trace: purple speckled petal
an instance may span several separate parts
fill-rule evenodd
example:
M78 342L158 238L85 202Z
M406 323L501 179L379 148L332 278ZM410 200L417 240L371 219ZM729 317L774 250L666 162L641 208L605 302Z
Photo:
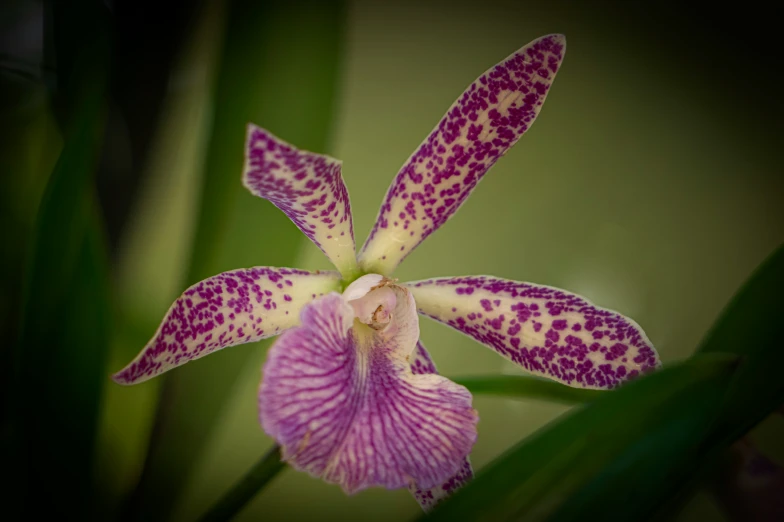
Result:
M432 279L404 284L413 292L419 312L467 334L532 373L559 381L573 387L607 389L661 366L658 354L638 324L616 312L597 307L584 298L557 288L484 276Z
M413 374L438 374L437 368L430 355L420 340L418 341L415 349L409 357L409 361Z
M339 287L340 275L336 272L312 273L296 269L263 267L227 271L190 286L171 306L154 336L134 360L112 377L118 383L128 385L143 382L168 370L226 347L252 342L275 335L298 324L300 309L307 303Z
M422 489L417 486L410 486L409 489L417 501L425 512L429 511L439 503L451 495L470 481L473 477L473 470L468 456L461 467L456 474L439 486L427 489Z
M268 200L285 213L301 231L323 251L344 276L354 276L357 271L352 217L348 193L342 178L340 161L327 156L300 150L259 127L249 123L247 130L245 163L242 183L253 194Z
M479 77L456 101L431 133L403 166L388 190L375 223L359 257L360 267L365 271L388 275L418 244L447 221L467 198L479 181L493 165L529 129L539 112L565 53L565 37L555 34L534 40Z
M426 489L421 488L415 484L409 485L409 490L420 505L424 511L430 511L434 506L471 480L473 476L473 470L468 456L466 457L463 464L458 472L441 485ZM430 356L421 341L419 341L414 352L409 357L409 361L411 369L414 374L437 374L437 369Z
M477 416L471 405L471 395L465 388L437 375L413 375L407 360L417 344L410 323L418 321L409 292L399 288L400 293L394 315L396 321L406 314L408 324L390 334L385 330L377 331L355 320L353 308L339 294L330 294L304 307L302 313L302 326L284 333L269 352L259 393L260 421L265 431L281 445L284 458L295 468L340 485L348 494L372 486L399 488L416 483L427 489L442 483L459 470L475 441Z

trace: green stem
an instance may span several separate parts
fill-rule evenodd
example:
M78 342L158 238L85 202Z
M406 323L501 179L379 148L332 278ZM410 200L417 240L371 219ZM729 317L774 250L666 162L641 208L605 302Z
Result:
M244 477L238 482L215 504L201 517L200 522L220 522L230 520L236 516L253 497L285 467L285 462L281 461L280 447L275 445L266 453L262 457Z
M340 291L341 293L352 283L361 277L368 274L357 267L353 271L343 274L340 283Z

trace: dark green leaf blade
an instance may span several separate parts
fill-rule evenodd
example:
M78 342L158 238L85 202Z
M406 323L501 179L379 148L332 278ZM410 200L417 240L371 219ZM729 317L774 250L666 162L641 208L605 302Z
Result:
M110 299L108 261L93 185L93 177L103 137L104 105L108 41L103 26L91 26L90 41L76 57L68 88L70 105L64 120L64 145L39 207L31 254L26 267L22 323L13 361L13 374L7 394L8 417L4 416L5 447L13 481L12 500L4 503L10 512L26 519L62 516L88 518L92 496L92 461L102 383L106 377L105 361L108 348Z
M527 398L545 400L567 404L577 404L595 401L607 392L600 390L590 390L568 387L556 382L533 377L504 375L496 376L476 376L452 378L451 380L468 388L473 393L500 396L510 398Z
M697 446L715 418L717 412L710 399L721 395L737 366L737 357L715 356L677 365L647 376L605 395L589 406L569 415L517 445L480 472L475 480L435 509L427 520L531 520L546 519L561 511L564 520L570 520L588 508L599 508L605 518L621 519L640 507L641 502L655 502L659 497L627 480L630 476L653 484L671 469L654 458L659 454L663 463L675 463ZM591 480L598 476L603 479L602 485L612 483L616 499L642 491L635 503L618 502L626 511L608 503L591 488ZM574 502L563 506L572 496ZM651 474L650 465L657 469Z
M733 380L715 437L729 443L745 433L784 403L784 337L781 332L781 319L784 308L781 297L784 290L784 245L780 245L757 269L724 310L701 344L698 353L734 353L743 357L743 364Z
M733 353L741 357L742 363L729 385L720 416L713 430L707 435L700 461L695 464L693 473L679 484L679 490L655 513L656 519L667 520L681 509L699 487L700 481L713 471L712 465L718 461L729 446L784 403L784 381L781 377L781 370L784 366L784 340L779 331L781 312L781 291L784 287L784 245L781 245L760 265L735 295L703 340L696 354Z

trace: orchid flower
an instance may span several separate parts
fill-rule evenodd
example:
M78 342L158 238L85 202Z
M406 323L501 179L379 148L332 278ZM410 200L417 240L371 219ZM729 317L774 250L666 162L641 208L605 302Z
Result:
M448 277L401 283L389 276L411 251L452 216L492 166L535 121L564 56L565 37L550 34L533 41L487 71L468 87L398 173L385 197L376 222L360 254L356 255L350 204L338 159L301 150L252 124L248 125L243 183L252 193L277 205L326 255L339 271L311 272L288 268L257 267L220 273L187 289L172 305L154 336L135 359L113 377L120 384L136 384L217 350L282 334L269 351L258 396L260 425L281 447L283 458L293 467L340 486L349 494L368 487L408 488L426 510L472 477L468 456L476 440L478 417L467 389L439 375L419 336L418 313L459 330L531 373L576 387L608 389L660 365L658 356L642 329L633 321L565 290L486 276Z

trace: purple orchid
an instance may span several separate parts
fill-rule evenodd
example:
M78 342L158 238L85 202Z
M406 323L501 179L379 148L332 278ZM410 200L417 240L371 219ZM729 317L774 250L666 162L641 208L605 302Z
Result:
M248 126L243 184L254 194L276 204L329 258L340 272L309 272L297 269L260 267L225 272L192 286L172 305L155 335L134 361L113 377L119 384L136 384L219 349L282 334L269 351L259 392L260 422L266 432L279 443L286 462L353 493L370 486L408 487L426 510L473 476L468 456L476 439L478 418L468 390L439 375L419 337L418 312L463 332L534 374L577 387L608 389L660 365L654 349L636 322L561 289L485 276L439 278L399 284L388 276L415 247L451 217L491 167L528 129L539 113L565 52L565 37L551 34L531 42L482 75L462 94L397 175L387 193L376 222L359 256L356 256L349 199L338 160L295 148L255 125Z

